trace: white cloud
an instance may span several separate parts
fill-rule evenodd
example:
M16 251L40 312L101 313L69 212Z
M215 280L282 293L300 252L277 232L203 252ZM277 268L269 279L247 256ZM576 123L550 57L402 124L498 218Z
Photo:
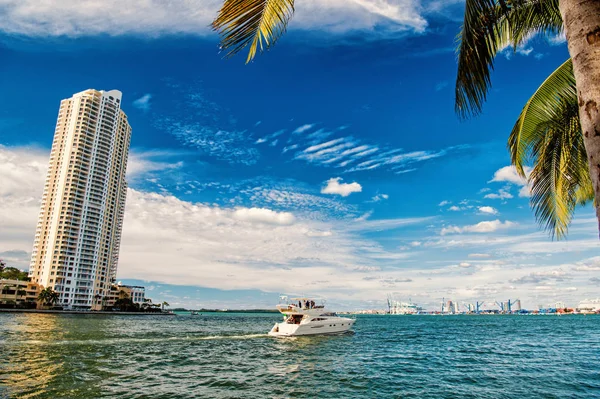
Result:
M493 178L489 182L508 182L522 186L523 185L527 184L527 179L520 176L517 172L515 167L511 165L503 167L495 172ZM523 167L527 177L531 173L531 168L527 167Z
M389 199L389 195L387 194L378 194L373 197L372 197L371 201L375 202L379 202L380 201Z
M149 36L154 37L167 34L189 34L205 36L213 33L209 26L223 2L222 0L192 0L172 2L166 2L159 0L129 0L125 3L119 0L62 0L58 1L42 0L3 0L0 4L0 30L6 33L34 36L60 36L77 37L104 34L115 36L128 34ZM418 2L411 0L306 0L296 6L296 13L290 25L290 29L320 30L338 34L359 30L376 31L411 31L422 32L427 24L425 18L420 14L421 10Z
M490 254L480 253L471 253L473 254L469 254L468 257L473 258L490 258L491 256Z
M345 201L316 195L299 194L291 189L258 187L250 190L253 195L248 207L227 207L184 201L171 195L129 190L126 211L118 279L134 278L170 284L195 285L220 289L256 289L271 292L300 292L325 295L332 299L350 301L336 308L352 308L351 301L358 301L366 308L383 307L386 292L394 292L400 297L409 298L428 309L437 308L436 298L442 295L459 301L490 300L507 296L521 298L524 307L533 308L538 304L554 302L556 293L570 293L563 299L574 307L579 299L596 296L597 286L590 285L590 278L597 272L598 260L594 260L599 247L594 219L576 219L577 228L584 229L584 239L574 235L568 242L550 242L544 233L537 232L520 235L453 235L431 238L432 218L418 218L370 220L368 215L359 220L350 219L348 208L340 208L336 217L309 219L296 209L336 208ZM31 250L49 151L32 148L0 148L0 221L0 256L9 258L15 265L26 268L28 255ZM537 285L551 289L535 290L536 283L508 285L508 280L531 275L539 277L559 269L567 271L567 275L554 277ZM407 230L384 236L406 240L406 247L387 250L372 238L376 231ZM450 261L429 256L422 248L438 248L463 259ZM572 264L544 266L535 262L553 262L549 252L574 257ZM144 158L169 165L169 158L145 154ZM577 256L588 250L587 260L575 262ZM293 210L293 214L281 210L282 204ZM141 178L145 177L143 168L136 173Z
M305 132L306 131L311 129L314 125L315 124L304 124L295 129L292 133L293 134L300 134Z
M556 46L565 44L567 40L564 32L561 32L561 33L554 36L547 36L547 39L550 45Z
M493 207L489 206L482 206L478 208L478 211L483 214L493 215L497 215L499 213L498 210Z
M238 208L233 213L233 218L237 220L253 223L260 223L278 225L290 225L294 223L295 219L294 214L287 212L278 212L264 208Z
M505 189L501 189L496 193L491 193L484 196L484 198L489 199L500 199L504 200L505 199L509 199L513 198L513 195Z
M519 191L519 192L518 196L527 198L531 196L531 187L528 185L524 185Z
M312 237L329 237L333 235L334 234L330 231L307 231L306 234L307 236Z
M524 171L526 175L526 178L521 177L517 172L515 167L511 165L501 168L495 172L493 178L488 182L507 182L518 186L522 186L519 191L519 197L531 197L530 188L527 177L530 175L532 169L529 167L524 167ZM509 199L514 197L509 193L507 189L502 189L496 194L489 194L485 196L485 198L496 199Z
M478 223L474 225L469 225L461 227L455 226L450 226L442 228L440 235L452 234L469 233L487 233L494 232L499 230L506 229L516 226L517 224L513 222L509 221L501 222L499 219L491 221L485 221Z
M451 211L459 211L463 210L462 208L454 205L454 206L449 207L448 210Z
M146 94L141 97L137 99L133 102L133 106L144 111L149 111L151 106L150 99L151 101L152 95L150 94Z
M333 194L340 195L344 197L348 196L353 193L362 191L362 187L359 183L355 182L351 183L339 183L343 179L339 178L332 178L327 181L327 185L321 189L321 194Z
M178 154L161 151L138 151L132 150L129 155L127 166L127 179L135 179L150 172L169 170L178 169L182 167L184 163L183 161L171 162L161 160L166 158L167 160L177 155Z

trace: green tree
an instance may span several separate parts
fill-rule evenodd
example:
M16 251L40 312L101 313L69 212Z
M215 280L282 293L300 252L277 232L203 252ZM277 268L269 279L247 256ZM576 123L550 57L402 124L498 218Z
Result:
M168 302L164 301L163 300L161 310L164 311L164 308L170 306L170 304Z
M0 259L0 275L1 275L3 271L6 266L6 264L4 260L2 259Z
M57 303L59 299L59 294L55 291L53 290L49 287L47 287L42 290L38 295L38 299L42 304L44 306L51 306Z
M0 278L2 278L12 280L28 281L29 280L28 273L26 272L13 267L8 267L4 266L2 267L2 271L0 274Z
M458 57L459 61L456 85L456 111L462 118L480 113L491 83L490 74L498 51L510 45L516 48L535 33L552 34L565 33L572 61L564 64L547 79L525 106L509 140L512 159L520 175L526 176L522 165L526 160L533 161L533 171L529 178L533 187L532 206L540 223L549 229L560 239L566 232L575 204L595 198L596 212L600 224L600 144L600 116L596 102L600 97L600 30L600 2L575 0L466 0L464 25L459 35ZM581 158L587 169L587 176L582 171Z
M16 301L20 298L26 295L26 291L20 286L15 286L15 301Z

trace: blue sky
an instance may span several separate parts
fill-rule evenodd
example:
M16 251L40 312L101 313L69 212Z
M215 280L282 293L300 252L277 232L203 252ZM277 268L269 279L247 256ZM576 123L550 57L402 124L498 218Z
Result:
M154 301L168 300L172 305L222 307L269 307L280 293L319 294L341 308L382 307L387 293L434 309L443 297L469 302L520 297L529 308L562 300L573 306L581 299L597 296L600 262L595 219L591 207L579 209L568 241L554 242L538 228L528 206L527 187L509 167L506 139L521 107L544 78L569 56L561 37L535 37L515 52L508 48L498 57L491 91L482 116L461 122L453 112L453 87L456 71L454 39L461 23L462 1L299 1L289 31L273 49L244 66L245 55L224 60L218 50L218 37L207 28L218 7L218 1L191 1L167 7L161 2L132 1L128 8L114 7L113 2L63 1L34 8L29 1L5 1L0 11L0 51L0 153L2 177L0 217L6 226L0 234L0 255L19 267L27 267L59 101L87 88L123 91L123 107L133 128L128 180L130 184L118 277L124 282L144 283Z

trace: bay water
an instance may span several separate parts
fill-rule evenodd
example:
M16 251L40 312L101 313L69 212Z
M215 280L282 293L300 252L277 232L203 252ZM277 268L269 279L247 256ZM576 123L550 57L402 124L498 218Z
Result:
M364 398L600 398L600 316L418 316L358 315L353 334L289 338L273 338L266 335L274 323L282 320L279 314L211 313L193 316L188 313L171 316L128 316L25 314L0 314L0 398Z

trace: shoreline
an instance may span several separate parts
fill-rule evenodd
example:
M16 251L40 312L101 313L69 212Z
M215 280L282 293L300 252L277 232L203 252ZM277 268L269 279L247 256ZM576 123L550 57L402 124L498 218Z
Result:
M67 310L56 310L30 309L0 309L0 313L26 313L49 314L65 314L88 315L118 315L137 316L135 315L144 316L175 316L175 313L161 312L140 312L96 311L89 311Z

